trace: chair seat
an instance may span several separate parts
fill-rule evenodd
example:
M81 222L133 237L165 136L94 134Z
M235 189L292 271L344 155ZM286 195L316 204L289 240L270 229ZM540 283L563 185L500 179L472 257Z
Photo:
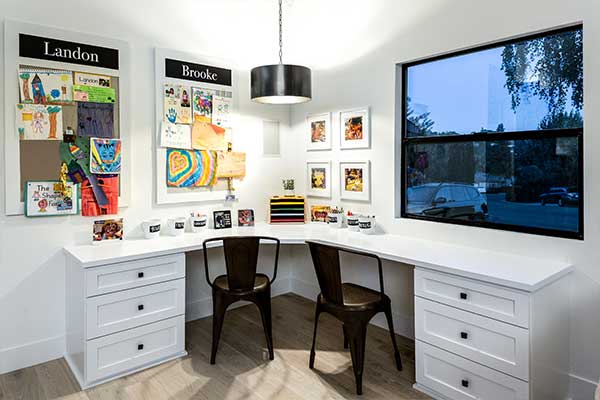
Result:
M214 279L213 285L217 288L221 290L233 292L249 292L247 291L243 291L234 289L230 289L229 286L227 275L221 275ZM269 284L270 280L268 276L264 274L256 273L255 280L253 290L249 291L259 291L267 288Z
M350 308L357 308L361 309L368 308L376 308L382 303L382 297L380 292L358 285L351 283L342 283L342 291L344 303L344 306ZM321 302L326 303L325 297L321 297Z

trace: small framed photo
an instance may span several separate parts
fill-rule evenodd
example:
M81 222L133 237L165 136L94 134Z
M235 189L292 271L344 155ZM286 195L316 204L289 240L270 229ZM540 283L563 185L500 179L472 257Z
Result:
M123 240L123 217L118 219L112 219L98 220L94 221L93 228L93 243L96 244L104 242L108 242L117 241Z
M327 222L327 218L330 211L331 211L331 207L330 206L320 205L312 205L310 209L311 215L311 222Z
M307 161L307 192L308 196L319 197L324 197L331 198L331 165L330 161Z
M306 119L307 121L306 131L307 143L307 151L318 150L331 150L331 113L323 113L325 114L312 115L308 115Z
M230 228L232 227L232 223L231 212L230 210L224 210L220 211L214 211L213 214L214 229L223 229Z
M370 148L370 112L368 107L342 111L340 113L340 149L353 149Z
M370 180L370 161L360 161L358 162L340 162L340 187L341 189L340 198L345 200L370 201L370 189L371 185Z
M238 210L238 226L254 226L255 222L254 215L254 210L250 209L242 209Z

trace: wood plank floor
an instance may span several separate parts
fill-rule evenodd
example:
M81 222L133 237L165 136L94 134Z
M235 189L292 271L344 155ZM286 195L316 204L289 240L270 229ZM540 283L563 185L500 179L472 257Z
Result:
M341 324L327 314L321 316L317 341L317 353L314 371L308 368L309 351L311 343L314 314L314 303L296 295L286 294L273 299L272 309L275 352L275 361L268 361L259 313L254 306L246 306L228 311L215 366L209 365L212 321L210 317L187 323L186 334L188 356L85 391L81 391L63 358L0 376L0 400L25 399L139 400L144 399L260 399L344 399L349 398L372 399L430 399L412 388L414 377L414 341L397 336L405 369L401 373L395 369L389 333L381 328L369 326L362 396L356 396L349 350L344 350Z

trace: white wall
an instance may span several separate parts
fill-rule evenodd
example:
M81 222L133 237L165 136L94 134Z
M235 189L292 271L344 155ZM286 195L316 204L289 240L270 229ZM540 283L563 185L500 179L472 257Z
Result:
M600 375L600 213L597 200L600 196L600 115L597 111L600 106L600 3L596 0L525 0L484 1L478 0L444 1L422 0L412 3L422 11L407 22L402 21L406 12L416 14L404 1L388 1L384 12L371 26L372 30L363 34L380 44L364 53L360 42L356 41L356 58L340 65L319 67L313 74L314 98L312 102L292 109L292 125L297 148L304 149L304 121L306 114L324 112L370 105L372 120L372 146L371 150L339 151L339 138L334 138L334 152L297 152L296 176L303 187L305 183L305 160L332 158L333 196L332 201L313 199L311 203L340 204L347 209L369 212L376 215L378 222L387 232L534 256L552 257L573 262L577 266L573 288L571 358L574 398L593 398L593 385ZM585 147L585 241L569 240L475 228L394 218L394 150L395 64L580 21L584 21ZM373 200L370 205L339 201L339 171L337 164L341 159L370 159L372 164ZM411 311L402 301L403 291L397 287L390 287L395 312ZM378 32L387 35L390 25L396 26L396 31L381 44ZM341 23L335 16L327 25L333 30ZM387 265L385 273L390 275L394 269L402 269L401 265ZM316 40L303 44L309 48L322 45ZM369 279L371 272L363 272L358 279ZM322 44L335 51L336 43ZM294 272L295 277L310 273ZM378 7L382 2L374 1L373 6Z
M102 0L97 2L63 1L51 3L41 0L34 0L26 7L18 0L1 0L0 5L0 19L16 19L104 36L117 37L130 42L132 53L132 76L131 89L135 96L132 107L132 128L130 132L132 147L132 183L130 208L120 210L125 220L126 234L136 235L140 220L153 216L187 215L191 210L203 208L198 205L154 206L152 167L154 160L152 145L155 91L154 70L154 47L168 48L233 60L236 67L245 68L247 64L261 61L250 58L261 54L261 47L255 45L256 54L243 54L249 45L239 47L240 52L234 52L230 46L240 37L240 32L248 30L250 21L238 23L227 32L218 32L218 21L193 24L199 20L187 20L193 1L174 12L162 2L151 3L146 1L130 2ZM90 241L92 218L66 217L30 219L20 216L7 218L4 214L4 173L15 173L9 170L0 172L0 373L62 356L64 347L65 315L64 259L61 249L65 244ZM249 102L249 72L243 69L240 73L239 92L241 121L239 130L235 134L234 147L248 153L247 179L235 185L240 202L235 207L255 209L257 219L265 219L269 196L281 192L280 179L287 177L289 165L285 160L291 147L286 143L286 133L289 129L289 107L263 106ZM203 276L197 274L200 259L190 256L189 308L194 316L205 315L210 292L206 292ZM283 157L262 158L262 119L281 120ZM284 250L279 286L288 291L286 254ZM207 4L222 19L234 5L224 5L220 10ZM4 165L3 150L0 154L0 165Z

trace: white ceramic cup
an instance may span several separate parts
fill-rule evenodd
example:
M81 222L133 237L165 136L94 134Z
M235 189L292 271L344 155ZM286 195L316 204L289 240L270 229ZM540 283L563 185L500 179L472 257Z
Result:
M343 214L341 213L328 213L327 223L330 227L335 228L341 228L343 224Z
M373 216L362 216L360 217L359 218L359 226L360 232L366 234L370 234L374 233L376 223L375 222L375 217Z
M350 215L346 217L346 221L348 228L349 232L350 231L358 232L360 230L359 227L359 217L356 215Z
M145 239L152 239L160 237L161 223L161 219L149 219L143 221L141 224Z
M186 218L182 217L178 217L176 218L172 218L168 219L167 224L167 231L169 235L174 236L178 236L183 235L184 231L185 233Z
M198 216L190 217L190 223L191 231L195 233L196 233L200 232L206 228L207 222L207 216L205 215L201 215L203 216Z

